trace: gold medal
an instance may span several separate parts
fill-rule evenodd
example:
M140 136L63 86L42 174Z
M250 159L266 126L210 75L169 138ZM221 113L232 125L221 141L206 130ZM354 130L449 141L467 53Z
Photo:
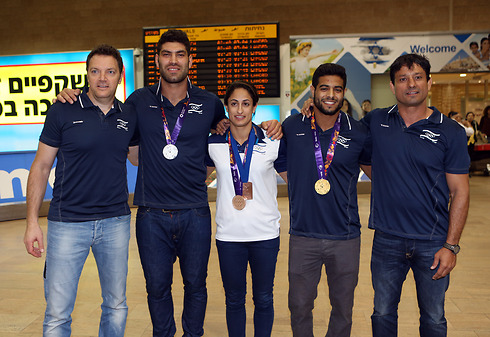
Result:
M246 205L246 201L244 197L240 195L237 195L233 197L232 202L234 208L238 210L242 210L245 206Z
M329 192L330 188L330 183L325 179L318 179L315 184L315 190L318 194L323 195L327 194Z

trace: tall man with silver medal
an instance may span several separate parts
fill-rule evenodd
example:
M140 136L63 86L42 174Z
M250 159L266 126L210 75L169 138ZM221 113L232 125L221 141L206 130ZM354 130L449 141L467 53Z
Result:
M206 280L211 237L211 216L208 204L205 180L206 171L203 163L206 152L206 142L210 128L214 128L221 119L225 118L223 106L217 96L193 86L188 77L189 68L193 65L190 50L190 42L184 31L170 30L162 34L157 45L158 52L155 61L159 68L160 78L158 84L135 91L125 103L134 107L138 116L139 146L138 174L133 203L139 206L136 218L136 235L140 258L146 281L149 311L153 326L153 336L174 336L176 332L172 288L174 263L178 258L184 286L184 301L182 315L182 327L184 336L202 336L207 299Z

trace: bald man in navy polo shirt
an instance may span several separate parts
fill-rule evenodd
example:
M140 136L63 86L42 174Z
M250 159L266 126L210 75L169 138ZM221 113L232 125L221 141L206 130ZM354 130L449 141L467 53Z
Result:
M125 108L115 97L117 87L121 80L123 65L119 51L111 46L103 45L93 50L86 59L88 87L84 89L77 103L72 105L56 103L48 110L37 153L30 170L27 189L27 224L24 241L28 253L36 257L41 257L44 250L43 233L38 223L38 219L52 165L57 157L54 187L48 215L47 245L44 278L45 299L47 303L43 327L43 336L71 336L71 315L75 302L79 278L88 254L92 250L98 268L103 301L99 332L99 336L124 336L128 308L126 302L126 282L128 267L128 246L130 235L130 209L127 202L128 198L126 163L128 148L136 127L136 114Z
M445 292L449 285L449 274L456 264L456 255L459 251L459 243L467 215L469 203L469 191L468 172L470 161L467 153L465 132L462 127L442 114L435 107L427 107L427 96L432 83L430 76L430 63L426 58L415 54L409 54L398 57L390 68L391 89L398 103L390 108L373 110L362 120L370 129L372 140L372 201L369 227L375 229L371 265L373 287L375 292L372 328L374 337L386 337L397 336L397 311L403 284L408 271L412 269L416 284L418 304L420 309L420 336L425 337L447 336L447 324L444 314Z

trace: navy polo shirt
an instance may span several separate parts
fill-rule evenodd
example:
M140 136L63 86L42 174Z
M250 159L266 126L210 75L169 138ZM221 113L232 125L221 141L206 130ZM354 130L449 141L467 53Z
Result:
M470 162L467 150L465 130L455 122L451 120L432 107L433 112L429 118L421 120L407 127L399 114L397 105L390 108L373 110L361 121L369 127L372 140L372 191L371 210L369 227L394 235L406 238L426 240L446 240L448 228L448 215L449 191L445 174L464 174L468 172Z
M370 165L369 154L366 150L367 129L360 123L341 111L341 126L337 145L327 178L331 186L330 192L325 195L317 194L314 188L315 183L318 179L310 120L299 114L292 115L283 122L283 136L278 160L288 164L278 171L284 173L287 169L290 213L290 234L323 239L340 240L351 239L360 236L360 221L358 212L357 193L357 183L360 171L359 164ZM319 136L322 153L324 160L330 143L333 128L325 131L319 130Z
M188 92L190 99L189 109L176 143L179 152L177 157L172 160L164 159L162 152L164 147L167 143L164 133L161 105L161 92L159 84L137 90L126 100L125 105L133 105L138 117L139 159L139 164L133 204L147 207L171 209L186 209L207 206L206 166L204 162L207 151L207 139L211 128L215 128L218 122L226 117L223 105L217 96L211 93L194 86L189 82ZM186 99L173 106L168 99L163 97L163 105L170 132L172 132Z
M77 222L95 220L130 214L130 210L127 203L128 197L126 162L128 147L136 127L136 114L128 109L123 109L121 103L116 99L113 107L106 115L96 106L92 103L84 90L77 101L73 105L69 104L56 103L49 109L40 138L41 143L58 148L53 195L48 215L48 220L66 222Z

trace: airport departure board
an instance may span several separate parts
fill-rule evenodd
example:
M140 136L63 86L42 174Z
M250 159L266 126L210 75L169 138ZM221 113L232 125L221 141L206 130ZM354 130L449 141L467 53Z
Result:
M179 27L155 27L143 29L144 47L144 85L151 85L159 81L159 72L155 61L156 47L161 34L170 29L180 29L186 32L191 44L191 54L193 58L193 65L189 72L189 77L194 85L223 97L229 84L237 80L245 80L255 85L260 97L279 97L280 93L279 68L279 39L278 35L279 29L278 23L257 24Z

